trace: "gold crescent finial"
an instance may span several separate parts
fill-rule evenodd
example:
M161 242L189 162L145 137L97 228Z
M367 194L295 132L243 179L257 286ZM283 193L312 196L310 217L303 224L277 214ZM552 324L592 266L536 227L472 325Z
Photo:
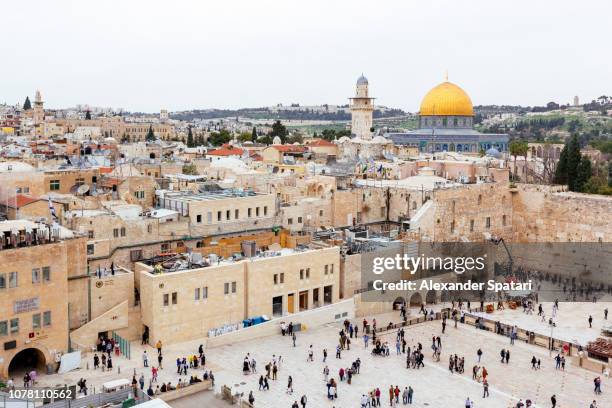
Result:
M445 81L448 82L448 68L445 72Z

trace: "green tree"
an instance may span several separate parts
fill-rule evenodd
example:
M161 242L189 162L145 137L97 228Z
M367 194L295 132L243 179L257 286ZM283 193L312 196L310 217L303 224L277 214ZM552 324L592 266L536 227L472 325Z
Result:
M286 141L290 144L298 143L301 144L303 143L303 138L301 134L297 133L287 137Z
M28 97L27 95L23 106L23 110L28 110L32 109L31 103L29 99L29 95Z
M255 126L253 126L252 131L251 137L251 141L256 144L258 136L257 135L257 131Z
M187 147L195 147L194 139L191 126L189 126L188 129L187 143Z
M188 164L184 164L182 168L182 173L188 175L196 175L200 174L198 173L196 165L194 163L190 163Z
M567 177L568 155L568 144L566 143L560 154L559 159L555 171L555 175L554 179L555 183L560 184L567 184Z
M209 142L214 146L219 146L225 143L228 143L231 139L231 134L226 129L222 129L218 132L212 132L209 138Z
M577 135L574 135L570 140L568 144L567 159L567 181L568 187L570 191L580 191L577 184L578 178L578 168L581 161L581 157L580 148Z
M273 139L277 136L281 139L281 143L285 144L288 133L288 132L286 128L281 122L280 120L276 120L272 126L272 130L269 135Z
M155 137L152 126L151 124L150 126L146 136L146 141L150 142L155 141Z
M271 145L273 141L272 137L268 134L263 136L258 139L258 142L261 143L268 145Z
M528 150L528 142L521 140L513 140L509 145L510 154L514 157L514 161L513 180L516 180L517 169L516 160L517 156L522 156L526 157Z
M242 142L252 141L252 133L248 132L243 132L238 136L238 140Z
M592 178L592 165L590 159L586 156L582 156L579 164L577 168L577 174L575 184L575 189L571 191L583 192L585 184Z

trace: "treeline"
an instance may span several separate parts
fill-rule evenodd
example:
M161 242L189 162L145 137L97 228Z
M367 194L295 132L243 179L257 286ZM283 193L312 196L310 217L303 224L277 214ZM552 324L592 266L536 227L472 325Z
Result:
M591 161L588 156L580 154L580 146L577 135L573 135L565 145L560 155L555 172L555 183L568 185L569 191L597 194L612 195L612 185L611 180L607 176L604 171L593 171L601 169L594 169ZM608 164L608 173L609 169L610 164Z
M255 119L273 118L283 120L319 120L342 121L347 121L351 119L350 112L341 111L333 112L324 112L312 110L281 110L277 112L273 112L267 108L247 108L235 110L220 109L198 110L171 113L170 117L175 120L192 121L197 119L204 120L223 118L243 117ZM405 115L404 111L400 109L389 109L385 111L375 109L373 113L373 118L382 118Z

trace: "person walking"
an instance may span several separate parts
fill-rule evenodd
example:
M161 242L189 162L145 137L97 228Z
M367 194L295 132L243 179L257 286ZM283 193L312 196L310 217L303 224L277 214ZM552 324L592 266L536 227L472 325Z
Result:
M162 353L162 344L161 340L158 340L156 344L156 348L158 352L158 355L161 355Z
M557 404L556 395L553 394L551 397L551 404L552 408L556 408L556 402Z
M306 408L307 400L307 398L305 394L301 396L300 403L302 407L302 408Z
M412 387L410 385L408 388L408 404L412 404L413 402L413 395L414 391Z
M482 355L483 355L483 351L479 348L477 351L478 364L479 363L480 363Z
M589 328L592 328L592 324L593 320L592 315L589 315L588 322L589 324Z
M144 350L143 353L142 357L143 361L143 367L148 367L148 356L146 350Z
M487 380L485 379L483 382L483 398L485 398L489 397L489 385Z

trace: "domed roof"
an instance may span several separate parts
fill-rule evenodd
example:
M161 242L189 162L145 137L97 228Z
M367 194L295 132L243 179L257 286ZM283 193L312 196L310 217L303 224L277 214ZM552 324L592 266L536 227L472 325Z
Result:
M489 149L484 153L488 156L499 158L501 157L501 154L499 150L493 147Z
M466 92L458 86L450 82L446 81L438 85L429 91L422 100L419 114L422 116L474 116L472 101Z
M368 81L366 77L362 74L358 79L357 81L357 85L368 85Z

